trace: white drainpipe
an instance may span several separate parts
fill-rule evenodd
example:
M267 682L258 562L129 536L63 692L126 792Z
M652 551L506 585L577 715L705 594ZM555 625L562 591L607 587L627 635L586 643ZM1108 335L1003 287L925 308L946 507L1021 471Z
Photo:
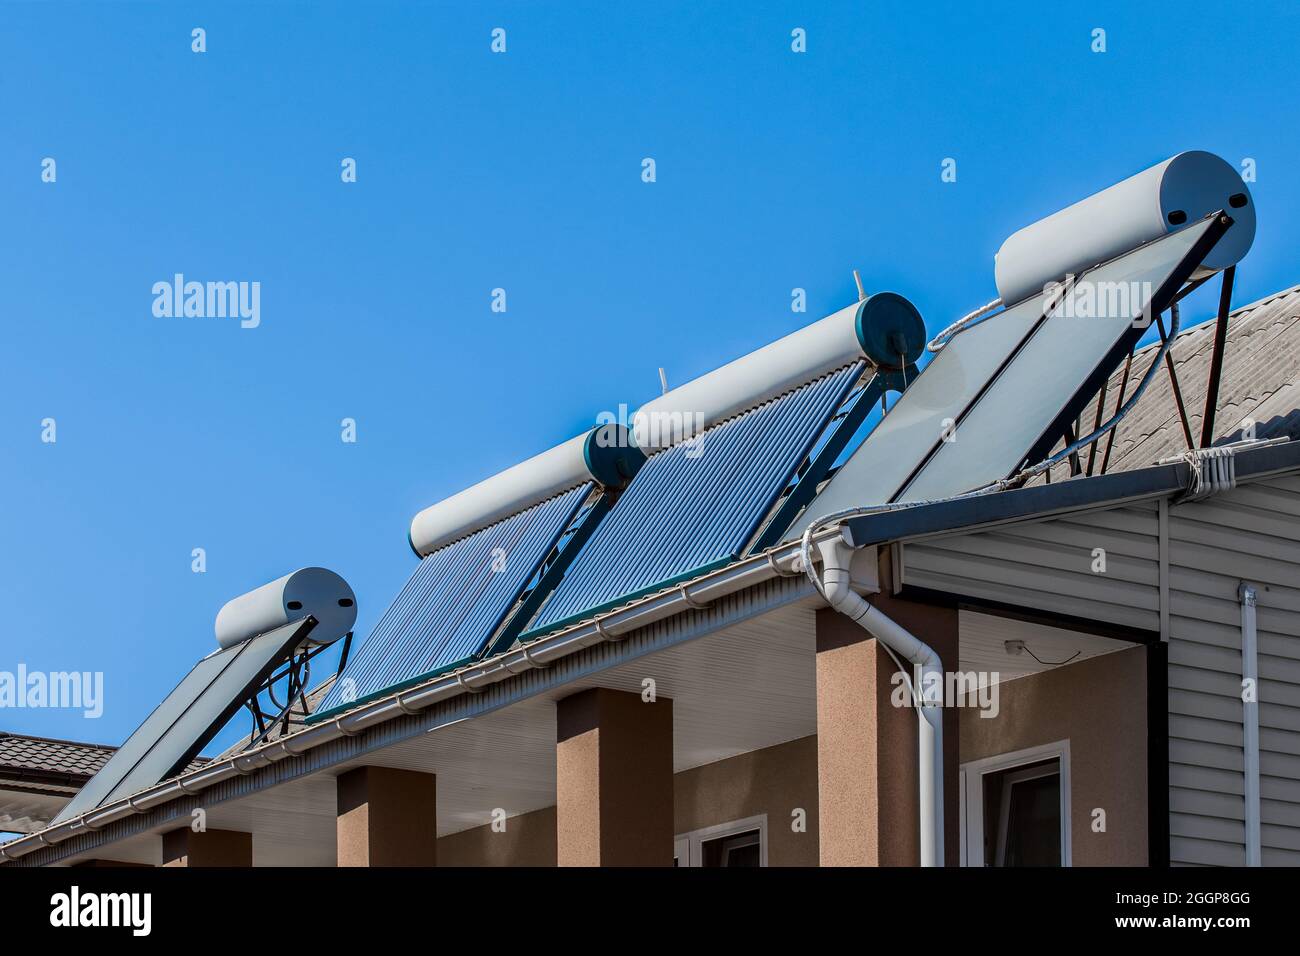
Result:
M1238 589L1241 608L1243 708L1244 804L1246 856L1246 866L1258 866L1262 865L1261 830L1259 711L1258 697L1259 693L1256 614L1256 589L1243 582Z
M823 562L822 585L823 594L834 609L845 615L910 663L919 671L920 682L916 693L923 703L918 709L918 758L921 866L944 866L943 757L942 698L944 682L941 659L934 650L853 591L850 586L850 563L854 549L842 533L817 545Z

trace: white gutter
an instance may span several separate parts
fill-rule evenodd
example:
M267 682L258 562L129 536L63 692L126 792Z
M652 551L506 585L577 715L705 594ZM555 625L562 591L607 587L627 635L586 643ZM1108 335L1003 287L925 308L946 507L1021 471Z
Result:
M1256 602L1257 594L1255 588L1243 582L1239 587L1239 600L1241 608L1244 788L1245 845L1247 866L1262 866L1259 717L1259 685L1257 651Z
M943 673L940 658L934 650L860 596L850 586L850 563L854 549L842 526L837 526L837 534L817 542L823 565L823 575L819 588L832 607L852 620L889 648L913 664L921 686L913 691L914 701L918 701L918 733L919 821L921 865L927 867L944 866L943 721Z
M566 628L519 647L434 678L425 683L359 706L334 718L209 764L125 798L0 846L0 863L20 858L29 853L189 795L193 795L231 778L247 775L286 758L296 756L344 736L354 736L398 716L417 713L443 701L477 691L530 669L542 668L559 659L596 644L621 640L629 633L669 617L706 606L729 595L779 577L798 577L802 545L795 543L777 547ZM840 536L837 529L813 538L814 543Z

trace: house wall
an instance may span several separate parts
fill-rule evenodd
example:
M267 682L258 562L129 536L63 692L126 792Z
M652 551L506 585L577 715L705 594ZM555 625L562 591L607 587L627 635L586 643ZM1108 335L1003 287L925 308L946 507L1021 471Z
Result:
M960 709L960 761L964 763L1068 739L1070 748L1071 863L1076 866L1144 866L1148 864L1147 737L1146 647L1135 647L998 684L998 717L981 717L978 708ZM1093 809L1105 809L1106 832L1093 832Z
M1206 499L1179 504L1145 501L1063 517L907 542L902 548L901 583L980 602L997 602L1109 625L1140 628L1168 639L1168 859L1175 865L1245 865L1243 722L1239 585L1244 581L1257 587L1262 860L1265 865L1300 865L1300 600L1300 477L1275 476L1256 480ZM1106 551L1106 572L1093 572L1094 550Z
M768 866L817 866L819 860L817 826L818 786L816 734L695 768L675 774L675 831L680 834L761 814L767 814ZM794 810L805 810L806 832L793 832Z
M1250 582L1257 591L1257 650L1259 703L1261 856L1263 865L1300 866L1300 551L1300 479L1280 477L1244 486L1199 502L1169 506L1170 569L1169 724L1171 861L1180 864L1245 865L1245 828L1240 583Z
M817 823L817 760L816 735L676 773L674 779L675 801L675 832L679 834L766 813L769 866L816 866L818 862ZM556 862L556 819L554 806L507 819L505 833L494 833L488 825L443 837L438 842L439 866L553 866ZM794 810L805 810L806 831L796 833L792 828Z
M438 865L444 867L466 866L555 866L557 857L556 828L556 809L554 806L507 818L504 832L494 832L490 826L482 826L446 836L438 840Z

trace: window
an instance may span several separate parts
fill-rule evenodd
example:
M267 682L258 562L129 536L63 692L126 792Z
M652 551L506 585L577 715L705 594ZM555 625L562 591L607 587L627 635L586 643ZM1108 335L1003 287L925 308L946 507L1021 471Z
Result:
M676 837L674 865L698 867L759 867L767 865L767 818L765 814L694 831Z
M1069 744L1065 741L964 764L960 771L962 866L1010 867L1070 865L1069 792Z

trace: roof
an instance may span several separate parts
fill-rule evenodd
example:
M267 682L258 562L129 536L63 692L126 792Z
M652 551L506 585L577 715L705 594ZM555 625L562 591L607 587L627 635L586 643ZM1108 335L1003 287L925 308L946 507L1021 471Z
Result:
M0 778L7 779L22 775L64 775L72 782L79 778L82 783L101 769L116 750L113 746L86 743L0 732Z
M406 691L402 697L371 702L330 720L294 731L295 745L273 739L238 757L230 752L192 776L189 787L166 781L150 789L133 805L98 808L97 828L133 815L236 776L254 785L251 776L287 757L352 739L394 718L419 713L452 696L483 692L486 687L604 640L618 640L635 629L774 578L792 575L796 546L786 544L767 553L750 556L658 595L649 595L614 611L445 675ZM858 546L1080 509L1092 509L1136 498L1178 494L1188 486L1189 465L1185 460L1149 468L1151 461L1181 452L1182 428L1170 407L1167 378L1161 374L1122 427L1108 474L849 519L845 522ZM1299 374L1300 290L1297 286L1232 313L1221 403L1220 440L1232 439L1243 417L1253 413L1260 421L1257 438L1272 437L1295 422ZM1192 408L1203 393L1214 323L1208 323L1180 334L1173 352L1183 371L1183 395ZM1236 457L1239 479L1300 470L1300 441L1291 444L1242 448ZM1130 390L1149 362L1155 349L1143 349L1135 361ZM16 841L13 859L38 847L29 841ZM1110 391L1118 390L1118 374Z
M0 732L0 830L30 832L44 828L50 821L104 764L114 752L114 747Z
M78 789L105 765L118 748L108 745L88 743L32 736L0 731L0 789L10 782L35 782L67 788ZM199 757L191 761L186 770L206 764L208 758Z
M1215 420L1214 445L1239 440L1245 418L1255 421L1255 437L1263 439L1284 436L1300 439L1300 286L1295 286L1231 311ZM1188 448L1167 371L1158 371L1139 403L1117 427L1107 472L1135 470L1183 453ZM1216 323L1211 319L1180 332L1170 350L1193 437L1199 442ZM1160 348L1158 341L1135 352L1125 394L1129 398ZM1123 373L1123 365L1107 381L1105 411L1108 417L1114 413ZM1083 433L1090 432L1096 417L1096 399L1092 400L1081 415ZM1069 465L1064 462L1052 471L1053 482L1069 476ZM1105 454L1106 438L1099 443L1098 456ZM1086 451L1081 464L1088 466Z
M1176 496L1188 489L1190 467L1188 461L1181 459L1165 464L1055 482L1033 484L1017 489L930 502L909 508L870 513L844 520L855 546L875 545L929 535L961 532L1000 523L1042 518L1070 511L1113 507L1132 500ZM1300 442L1288 441L1281 444L1239 447L1235 455L1235 480L1248 480L1272 474L1300 472Z
M376 701L235 756L223 757L185 775L186 781L163 782L133 797L88 813L89 833L85 821L69 821L46 828L42 836L22 838L0 847L0 860L8 862L34 853L33 863L56 862L87 848L60 849L57 845L77 833L96 847L159 824L174 801L229 782L224 799L250 795L464 719L512 700L539 693L548 678L559 683L573 679L562 663L572 657L588 668L597 644L633 659L647 652L637 635L652 643L665 633L659 622L686 614L681 641L715 631L734 594L769 592L742 613L762 613L779 603L811 595L811 588L795 567L799 545L786 544L711 572L698 579L571 628L439 677L390 699ZM920 533L948 531L1078 509L1090 510L1138 498L1181 493L1187 486L1188 463L1182 460L1161 466L1025 488L847 520L855 544L865 545ZM1241 449L1236 456L1239 479L1300 471L1300 441ZM452 698L469 698L469 703L451 707Z

